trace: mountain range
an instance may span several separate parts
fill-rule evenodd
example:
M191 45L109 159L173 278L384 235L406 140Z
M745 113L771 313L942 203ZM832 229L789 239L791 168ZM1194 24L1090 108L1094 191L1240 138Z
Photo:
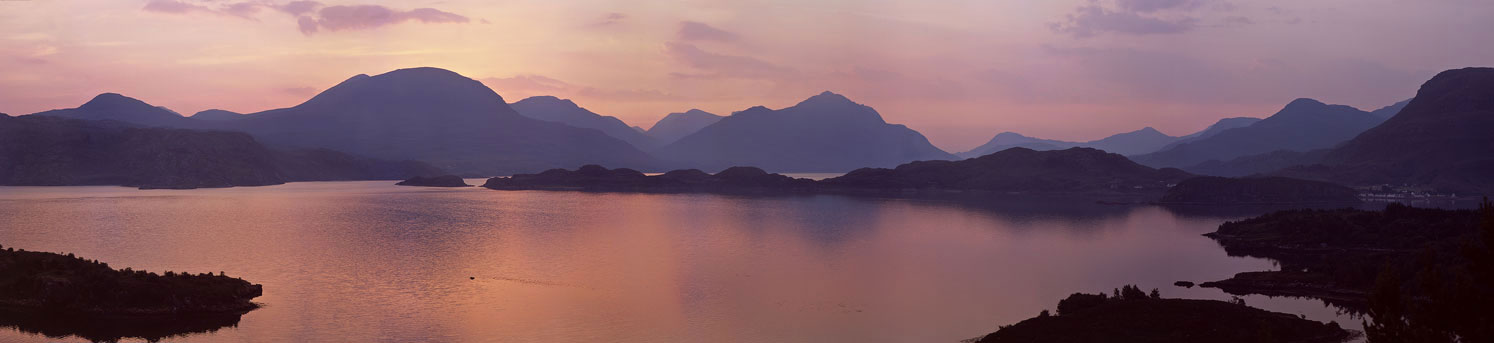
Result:
M1276 174L1281 175L1328 180L1353 185L1390 184L1394 185L1409 184L1449 191L1478 192L1486 194L1494 192L1494 84L1494 68L1465 68L1441 72L1423 85L1415 96L1395 115L1381 124L1326 152L1319 165L1289 168Z
M641 150L650 150L660 146L657 139L637 130L615 117L599 115L579 106L569 99L562 99L551 96L534 96L509 105L522 116L545 121L559 123L574 127L598 130L607 135L624 141Z
M647 130L589 111L571 101L547 96L530 98L511 104L479 82L438 68L410 68L372 76L357 75L293 107L246 114L220 110L205 110L190 117L115 93L102 93L77 108L53 110L15 118L6 116L12 138L28 130L50 131L64 126L111 144L151 141L119 135L154 127L248 133L254 144L266 149L283 180L342 179L357 169L400 170L381 161L426 161L430 167L464 175L501 175L596 163L652 171L680 168L719 170L734 166L757 166L775 172L843 172L861 168L886 168L913 162L957 159L930 144L924 136L904 126L887 123L876 110L828 91L777 111L759 105L724 117L697 110L670 114ZM1435 185L1449 189L1485 189L1493 170L1490 119L1488 67L1446 71L1424 85L1415 98L1370 112L1298 98L1267 119L1226 118L1197 133L1176 138L1148 128L1081 143L1033 138L1007 132L960 156L973 158L1017 148L1024 150L1062 150L1082 146L1118 153L1150 168L1177 167L1201 174L1231 176L1270 174L1326 180L1348 184L1395 183ZM219 132L200 137L205 149L221 142L223 150L252 151ZM49 124L20 119L25 117L79 119L89 124ZM22 152L45 148L10 141L11 162ZM124 150L79 149L58 152L124 155ZM197 137L182 131L154 132L175 137ZM228 184L257 184L248 177ZM19 174L13 167L6 176L13 181ZM45 185L71 181L26 181ZM342 162L331 164L304 163L309 160Z
M755 166L774 172L843 172L862 167L889 167L917 160L948 160L956 157L935 147L921 134L902 125L888 124L876 110L835 93L823 92L790 107L774 110L760 106L737 112L657 150L655 155L677 165L710 171L715 171L735 166Z
M1292 101L1281 110L1271 116L1246 126L1225 130L1208 137L1182 143L1160 151L1132 157L1135 161L1152 167L1176 167L1185 169L1212 160L1226 161L1243 156L1263 154L1281 150L1302 152L1333 147L1384 121L1381 117L1345 105L1330 105L1311 99L1302 98Z
M1256 118L1244 117L1222 119L1199 132L1179 137L1168 136L1150 127L1135 131L1117 134L1097 140L1085 142L1072 142L1029 137L1013 132L1001 132L986 143L971 150L956 154L963 158L973 158L1015 147L1020 147L1035 150L1058 150L1076 147L1088 147L1129 156L1154 152L1167 149L1183 143L1190 142L1211 137L1221 132L1235 128L1248 126L1260 120Z
M421 160L453 173L468 175L494 175L580 165L592 161L639 168L657 167L657 160L629 144L593 129L584 129L518 115L499 95L477 81L446 70L434 68L413 68L397 70L374 76L358 75L326 90L297 106L242 115L234 120L197 120L117 94L104 94L78 108L43 112L34 115L101 120L113 120L147 126L247 132L268 146L281 149L325 149L388 160Z
M956 154L963 158L973 158L1016 147L1020 147L1035 150L1060 150L1075 147L1084 147L1093 148L1124 155L1131 155L1155 151L1180 138L1169 136L1149 127L1140 130L1112 135L1099 140L1084 142L1071 142L1028 137L1014 132L1005 132L998 134L986 143L971 150Z
M917 160L955 158L930 144L921 134L904 126L886 123L875 110L828 91L780 111L758 106L723 118L696 110L666 117L650 131L664 138L656 138L613 117L596 114L568 100L545 96L533 97L511 104L481 83L446 70L434 68L410 68L373 76L357 75L293 107L244 114L212 109L189 117L118 94L104 94L78 108L42 112L35 115L117 121L146 126L247 132L264 144L275 149L324 149L388 160L421 160L458 175L503 175L594 163L645 170L661 170L667 167L695 167L713 170L739 165L755 165L781 172L842 172L866 166L892 166Z

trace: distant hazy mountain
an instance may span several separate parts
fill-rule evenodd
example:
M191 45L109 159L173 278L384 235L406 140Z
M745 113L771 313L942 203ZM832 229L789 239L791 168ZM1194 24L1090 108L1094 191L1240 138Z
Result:
M671 113L654 124L646 133L655 138L662 144L669 144L696 132L705 127L720 121L724 117L696 109L681 113Z
M323 148L389 160L422 160L453 173L468 175L502 175L595 163L646 169L655 167L655 160L631 145L593 129L585 129L529 118L518 114L497 94L477 81L446 70L434 68L414 68L398 70L375 76L357 75L294 107L249 114L243 119L219 122L217 127L248 132L263 142L278 147Z
M824 92L788 108L773 110L760 106L737 112L656 151L657 156L674 163L709 171L715 171L734 166L756 166L774 172L843 172L862 167L889 167L916 160L947 160L955 157L935 147L921 134L904 126L886 123L877 111L830 92Z
M639 149L647 150L655 148L660 145L655 139L634 129L615 117L599 115L579 106L569 99L561 99L551 96L535 96L510 104L515 111L524 116L545 121L559 123L574 127L599 130L608 135L626 142Z
M172 127L185 125L188 119L179 114L166 108L151 105L139 100L114 93L104 93L95 97L78 108L53 110L33 114L33 115L52 116L67 118L89 120L112 120L144 126L161 126Z
M88 121L42 116L4 117L0 118L0 185L60 186L65 185L117 185L146 188L190 188L270 185L293 181L401 179L416 175L439 174L440 170L419 162L390 162L357 157L330 151L281 152L268 149L245 133L161 128L143 128L116 121Z
M1382 122L1383 118L1348 106L1324 104L1313 99L1296 99L1275 114L1251 125L1222 131L1210 137L1180 144L1158 152L1132 157L1136 162L1155 167L1187 167L1211 160L1227 161L1242 156L1261 154L1282 150L1302 152L1333 147Z
M1163 191L1170 184L1192 176L1185 172L1171 168L1158 170L1135 163L1121 155L1088 148L1075 148L1051 151L1039 151L1023 148L1012 148L980 157L957 161L923 161L900 165L893 169L871 168L858 169L843 176L821 181L827 184L857 188L928 189L1057 192L1110 192Z
M1196 133L1180 137L1175 141L1157 150L1160 151L1169 149L1177 145L1212 137L1220 133L1231 129L1250 126L1263 119L1250 117L1234 117L1221 119L1215 123Z
M117 122L73 120L43 116L29 116L20 118L0 117L0 185L118 185L146 188L191 188L270 185L293 181L396 179L424 173L441 173L438 169L416 162L388 162L350 156L337 152L291 153L268 150L245 133L161 128L140 128Z
M1081 144L1080 147L1089 147L1123 155L1133 155L1153 152L1177 140L1179 137L1168 136L1150 127L1146 127L1140 130L1113 135L1100 140Z
M216 121L241 119L245 116L239 113L217 109L210 109L208 110L201 111L191 116L191 119Z
M1125 155L1132 155L1152 152L1180 139L1166 135L1150 127L1139 130L1113 135L1102 139L1088 142L1071 142L1034 138L1011 132L1004 132L995 136L988 142L974 149L956 155L965 158L972 158L1016 147L1020 147L1035 150L1059 150L1074 147L1088 147Z
M1279 173L1288 176L1310 177L1355 185L1378 184L1412 184L1456 191L1473 191L1486 194L1494 193L1494 84L1494 68L1467 68L1445 71L1426 82L1404 109L1381 125L1369 130L1327 153L1321 166L1295 168Z
M1400 112L1404 107L1408 105L1411 100L1409 99L1375 110L1370 112L1379 117L1383 118L1388 119L1394 116Z
M283 183L285 179L275 168L275 156L244 133L210 132L160 128L135 128L122 123L76 120L33 115L0 118L0 185L118 185L148 188L187 188L267 185Z

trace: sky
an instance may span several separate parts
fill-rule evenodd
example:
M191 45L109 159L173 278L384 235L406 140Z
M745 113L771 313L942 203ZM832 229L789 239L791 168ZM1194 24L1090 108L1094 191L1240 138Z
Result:
M102 92L116 92L187 114L214 108L246 113L293 106L351 76L422 66L445 68L485 83L511 103L536 94L566 97L591 110L646 128L668 113L697 108L722 115L759 105L781 109L827 89L877 109L888 122L906 125L925 134L936 146L954 152L969 150L1005 130L1043 138L1085 141L1149 126L1171 135L1190 134L1223 117L1270 115L1293 99L1303 97L1370 110L1412 97L1421 83L1443 69L1494 65L1494 0L781 0L753 1L489 0L387 1L365 0L0 0L0 112L16 115L77 106Z

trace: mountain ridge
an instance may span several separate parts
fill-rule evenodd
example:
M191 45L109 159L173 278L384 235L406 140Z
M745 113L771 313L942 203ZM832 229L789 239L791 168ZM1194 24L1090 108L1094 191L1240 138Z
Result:
M737 112L657 150L656 156L682 166L706 170L717 170L738 165L751 165L775 172L843 172L867 166L890 166L918 160L937 159L954 159L951 155L935 147L921 134L902 125L886 123L875 109L855 102L841 95L826 91L808 98L793 106L777 110L756 106Z

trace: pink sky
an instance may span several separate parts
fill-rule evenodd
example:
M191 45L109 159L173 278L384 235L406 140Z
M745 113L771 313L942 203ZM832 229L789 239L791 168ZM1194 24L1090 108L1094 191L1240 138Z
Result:
M485 82L510 102L534 95L555 95L646 128L667 113L697 108L724 115L756 105L783 107L827 89L878 109L888 121L911 126L948 151L966 151L1004 130L1055 139L1088 140L1150 126L1175 136L1193 132L1225 116L1267 116L1293 98L1302 97L1372 109L1411 97L1421 82L1445 68L1494 65L1494 1L1480 0L1213 0L917 1L872 0L676 1L374 1L21 0L0 2L0 112L19 114L77 106L100 92L117 92L188 114L211 108L248 112L291 106L348 77L416 66L442 67Z

